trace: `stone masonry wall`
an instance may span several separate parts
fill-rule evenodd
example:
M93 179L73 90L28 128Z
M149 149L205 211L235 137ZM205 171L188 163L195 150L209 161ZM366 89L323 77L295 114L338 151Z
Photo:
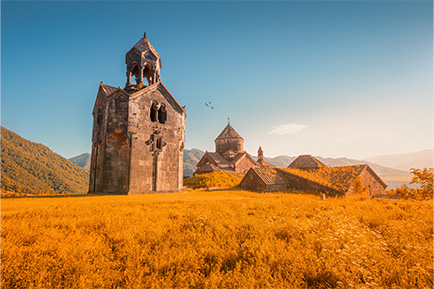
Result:
M168 100L156 84L152 87L136 94L131 96L130 103L129 130L132 140L130 185L129 194L144 193L178 191L182 189L183 172L182 168L184 139L184 114L179 112ZM159 106L164 105L166 109L167 118L164 124L151 121L150 114L151 105L155 103ZM157 139L160 139L161 145L161 149L158 148Z
M219 139L215 140L216 148L216 152L217 152L223 155L223 154L229 150L231 150L235 152L235 153L239 153L244 151L243 146L243 140L241 139L237 139L233 138L235 139Z
M263 192L261 191L266 191L266 187L264 182L252 171L254 170L249 170L246 174L244 178L242 180L239 186L243 189L245 190Z

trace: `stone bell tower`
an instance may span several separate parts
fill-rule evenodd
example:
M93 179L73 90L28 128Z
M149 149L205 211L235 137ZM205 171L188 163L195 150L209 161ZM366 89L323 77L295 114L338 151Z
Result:
M138 42L127 52L126 57L127 73L126 71L127 78L126 87L127 89L133 86L131 83L131 77L134 76L135 78L136 86L144 86L143 82L143 78L147 79L146 85L151 85L156 83L160 80L160 76L161 62L160 57L151 44L144 33L144 37Z
M180 191L183 186L183 156L186 109L179 104L162 83L160 77L161 62L160 57L147 38L145 33L144 37L139 40L126 54L126 73L127 79L125 88L106 85L101 82L93 111L93 118L92 151L89 189L89 193L112 194L131 194ZM133 75L135 79L135 83L130 82Z

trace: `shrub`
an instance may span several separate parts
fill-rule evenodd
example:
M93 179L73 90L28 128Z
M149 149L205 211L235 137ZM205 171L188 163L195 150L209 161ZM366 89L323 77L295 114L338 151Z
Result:
M240 176L225 172L212 172L212 173L197 175L184 180L184 185L194 189L216 187L220 189L230 188L235 186L240 183L242 178Z

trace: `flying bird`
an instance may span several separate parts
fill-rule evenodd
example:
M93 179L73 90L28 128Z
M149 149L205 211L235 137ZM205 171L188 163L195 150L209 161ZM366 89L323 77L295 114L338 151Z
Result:
M209 103L205 102L205 104L206 106L212 108L210 109L214 109L214 107L212 105L211 101L207 102Z

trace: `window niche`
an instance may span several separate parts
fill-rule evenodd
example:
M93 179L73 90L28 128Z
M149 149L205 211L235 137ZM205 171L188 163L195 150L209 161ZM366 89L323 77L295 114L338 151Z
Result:
M158 117L158 108L156 103L153 103L150 108L150 118L152 122L156 122Z
M158 112L158 119L161 124L165 124L167 119L167 113L166 108L163 103L160 107L160 108Z

